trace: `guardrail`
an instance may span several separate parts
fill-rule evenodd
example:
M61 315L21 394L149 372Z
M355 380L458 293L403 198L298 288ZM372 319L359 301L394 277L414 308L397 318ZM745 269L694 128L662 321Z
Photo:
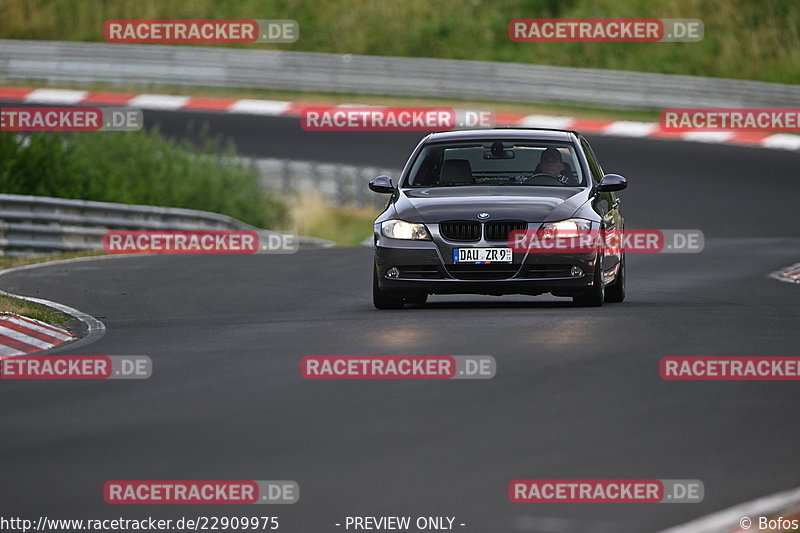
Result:
M433 97L494 101L569 102L625 108L658 109L666 107L800 107L800 86L728 79L593 69L557 67L513 63L393 57L181 46L3 40L0 44L0 80L35 80L55 84L75 83L84 84L104 83L128 86L207 86Z
M257 230L253 226L221 214L188 209L135 205L23 195L0 194L0 255L9 256L39 255L48 252L102 249L102 238L106 231L111 229L176 231L181 230ZM333 245L329 241L306 237L297 237L301 247L325 247Z
M390 169L375 167L268 158L243 159L244 163L255 169L260 174L260 182L263 189L285 198L292 195L313 194L321 196L327 203L338 206L346 206L383 208L387 201L387 196L374 193L368 189L368 181L379 175L389 175L397 182L402 169Z

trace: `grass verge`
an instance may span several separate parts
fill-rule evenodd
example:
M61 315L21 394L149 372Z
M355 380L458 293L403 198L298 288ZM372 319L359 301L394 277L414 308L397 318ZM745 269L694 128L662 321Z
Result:
M109 19L295 19L300 24L300 38L296 43L277 45L260 44L240 45L250 49L270 49L396 56L484 60L695 75L793 83L800 83L800 3L795 0L659 0L452 0L414 0L396 1L350 0L330 3L305 0L117 0L113 2L88 2L84 0L3 0L0 33L4 38L79 41L103 41L103 23ZM512 18L587 18L698 18L704 21L704 39L699 42L673 43L516 43L508 37L508 24Z
M38 304L0 294L0 313L12 313L38 320L51 324L64 324L73 318L62 313Z
M53 324L63 324L74 318L60 312L41 305L10 296L0 294L0 313L12 313ZM26 265L66 259L104 255L103 251L76 251L52 255L33 257L0 257L0 270Z
M21 266L59 260L83 257L87 257L105 255L105 252L98 250L88 250L84 251L78 251L32 257L0 257L0 270Z
M373 234L373 223L380 211L373 208L335 207L327 203L321 196L308 193L299 196L290 202L290 210L292 223L291 231L297 235L317 237L335 242L337 246L357 246Z

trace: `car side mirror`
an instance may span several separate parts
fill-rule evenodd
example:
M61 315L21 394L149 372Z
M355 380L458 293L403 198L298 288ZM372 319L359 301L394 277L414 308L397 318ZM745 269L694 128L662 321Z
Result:
M369 182L369 186L370 190L378 193L389 194L394 192L394 186L391 177L385 175L381 175L374 178Z
M623 176L616 174L605 174L596 188L598 192L611 192L623 190L627 187L627 180Z

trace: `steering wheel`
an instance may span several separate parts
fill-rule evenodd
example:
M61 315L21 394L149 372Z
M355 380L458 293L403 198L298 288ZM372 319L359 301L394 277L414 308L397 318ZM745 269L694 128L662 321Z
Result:
M559 178L551 174L547 173L539 172L540 173L536 173L529 179L534 180L537 178L546 178L558 184L559 185L563 186L565 184Z

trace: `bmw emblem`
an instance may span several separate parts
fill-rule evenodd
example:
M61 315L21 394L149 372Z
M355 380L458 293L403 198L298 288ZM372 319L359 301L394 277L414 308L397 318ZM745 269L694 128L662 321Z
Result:
M489 218L491 214L484 212L478 214L478 218L482 220L485 220Z

